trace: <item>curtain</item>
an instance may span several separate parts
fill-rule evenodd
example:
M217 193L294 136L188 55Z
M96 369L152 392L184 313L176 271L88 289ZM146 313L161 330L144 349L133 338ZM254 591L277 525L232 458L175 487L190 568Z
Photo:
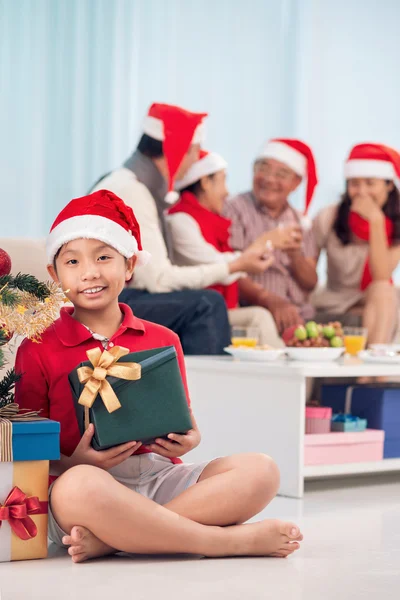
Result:
M143 0L0 0L0 70L2 90L0 96L2 207L0 221L0 235L41 236L46 233L56 214L71 198L83 195L100 176L119 165L135 147L146 110L153 101L175 103L191 109L210 112L206 147L222 153L229 162L229 183L232 193L250 187L252 160L266 138L272 135L291 135L293 127L293 71L295 46L293 42L295 0Z

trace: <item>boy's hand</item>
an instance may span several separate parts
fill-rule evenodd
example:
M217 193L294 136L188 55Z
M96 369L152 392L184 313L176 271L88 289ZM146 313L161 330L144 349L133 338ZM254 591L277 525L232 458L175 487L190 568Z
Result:
M141 442L129 442L106 450L96 451L91 447L91 443L94 433L94 425L90 424L88 428L83 435L78 445L70 458L70 467L81 464L86 464L98 467L107 470L120 464L134 453L141 446Z
M157 438L154 443L148 446L148 449L157 454L166 458L172 458L181 457L199 445L201 437L198 429L191 429L186 434L182 435L172 433L168 435L168 440Z

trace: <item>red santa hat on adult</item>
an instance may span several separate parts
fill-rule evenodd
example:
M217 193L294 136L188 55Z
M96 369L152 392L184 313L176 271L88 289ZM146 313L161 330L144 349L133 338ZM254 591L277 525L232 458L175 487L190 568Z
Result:
M174 190L174 179L185 155L191 145L196 143L202 144L204 136L204 128L203 119L207 117L207 113L194 113L173 105L155 103L152 104L144 121L143 128L143 133L157 140L162 141L163 151L168 167L169 174L168 191L165 200L170 203L174 203L178 199L178 195Z
M137 262L138 266L146 264L150 258L150 254L142 249L140 227L131 208L112 192L105 190L100 190L86 196L71 200L57 217L52 226L46 242L47 263L51 264L60 248L67 243L80 238L98 240L114 248L127 259L137 255Z
M303 142L297 139L281 138L274 138L267 143L260 154L257 158L272 158L284 164L290 168L303 179L307 176L307 183L305 204L304 213L306 215L312 199L315 188L318 183L315 160L311 148Z
M354 146L351 150L344 169L346 179L367 177L365 178L375 178L389 180L393 180L400 177L400 154L392 148L382 144L368 143L363 143Z
M203 177L215 174L216 173L227 168L228 164L222 156L214 152L209 152L205 150L201 150L199 160L194 163L188 170L183 178L175 183L175 189L179 191L184 189L200 180Z

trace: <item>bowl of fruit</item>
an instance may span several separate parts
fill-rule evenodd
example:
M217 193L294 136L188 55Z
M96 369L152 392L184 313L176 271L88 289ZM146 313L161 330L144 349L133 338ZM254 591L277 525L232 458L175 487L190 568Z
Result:
M326 324L318 324L314 321L310 321L303 325L292 327L285 331L283 338L286 345L286 351L289 358L293 360L304 361L312 361L321 362L337 360L344 352L344 346L343 329L341 323L337 322L333 322Z

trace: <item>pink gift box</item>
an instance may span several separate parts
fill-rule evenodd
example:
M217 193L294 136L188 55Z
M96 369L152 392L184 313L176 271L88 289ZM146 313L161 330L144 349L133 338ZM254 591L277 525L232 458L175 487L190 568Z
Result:
M329 433L331 429L332 407L319 407L307 406L306 409L305 434L322 434Z
M334 432L326 434L314 434L305 436L305 465L322 465L377 461L383 460L383 450L385 433L381 430L376 430L368 429L362 432Z

